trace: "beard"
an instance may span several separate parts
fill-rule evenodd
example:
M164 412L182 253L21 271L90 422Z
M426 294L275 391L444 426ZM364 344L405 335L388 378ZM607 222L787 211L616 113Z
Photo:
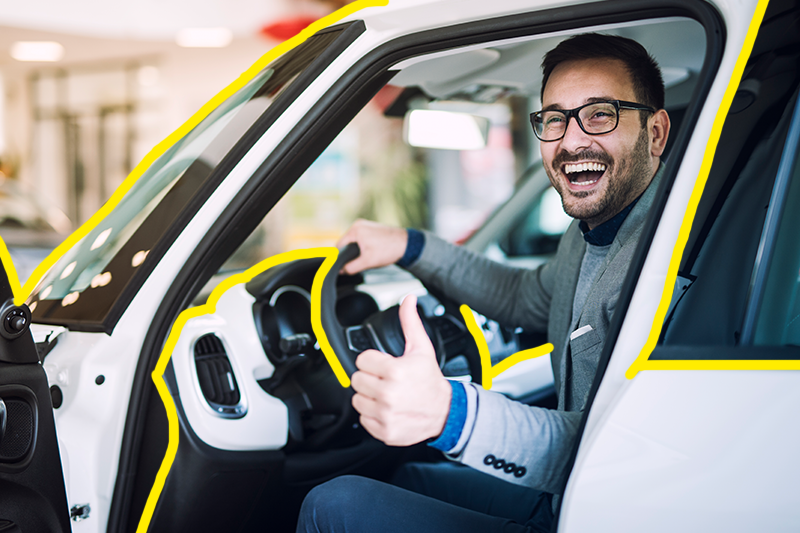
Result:
M573 154L561 151L553 160L552 167L544 166L554 187L561 196L563 209L571 217L584 221L591 227L596 227L619 213L645 190L652 176L649 148L649 139L646 129L642 128L640 134L631 150L616 162L608 153L588 150ZM572 191L557 177L554 169L561 168L564 163L575 162L587 160L597 161L606 165L606 170L601 179L606 181L604 188L585 191Z

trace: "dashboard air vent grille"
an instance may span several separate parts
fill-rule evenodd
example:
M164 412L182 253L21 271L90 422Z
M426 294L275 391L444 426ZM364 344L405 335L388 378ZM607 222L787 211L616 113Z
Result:
M215 334L208 334L199 338L195 343L194 354L198 379L203 396L215 412L224 416L240 416L245 413L240 405L241 395L227 354L221 340Z

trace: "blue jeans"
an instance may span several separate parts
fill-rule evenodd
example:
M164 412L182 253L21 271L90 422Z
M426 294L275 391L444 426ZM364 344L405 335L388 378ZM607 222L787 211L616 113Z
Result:
M358 532L439 533L497 532L512 533L549 532L553 517L551 509L551 495L513 484L454 463L413 463L401 468L389 484L357 476L342 476L317 487L308 494L301 509L297 532L354 533Z

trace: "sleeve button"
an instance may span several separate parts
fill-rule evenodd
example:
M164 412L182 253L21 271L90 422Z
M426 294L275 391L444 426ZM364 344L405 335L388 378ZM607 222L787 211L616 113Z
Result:
M504 468L506 464L505 460L501 459L497 459L494 463L493 467L498 470L499 470Z
M525 467L523 466L518 466L514 471L514 476L518 478L519 478L523 477L526 473L527 471Z
M483 461L485 465L491 465L495 462L496 458L493 454L488 454L484 459Z
M510 462L505 465L505 466L503 470L505 473L509 474L514 473L517 467L514 462Z

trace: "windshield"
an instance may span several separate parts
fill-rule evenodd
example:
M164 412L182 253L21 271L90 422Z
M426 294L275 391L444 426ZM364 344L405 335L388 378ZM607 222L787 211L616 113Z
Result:
M336 39L342 33L339 29L317 34L272 63L213 111L208 116L153 163L137 181L111 213L59 260L42 280L27 302L37 322L71 325L77 322L94 322L92 329L109 330L108 315L130 284L140 285L178 234L201 204L198 200L209 196L247 149L231 149L245 142L241 137L259 125L265 130L264 120L253 126L264 113ZM248 135L251 146L254 136Z

